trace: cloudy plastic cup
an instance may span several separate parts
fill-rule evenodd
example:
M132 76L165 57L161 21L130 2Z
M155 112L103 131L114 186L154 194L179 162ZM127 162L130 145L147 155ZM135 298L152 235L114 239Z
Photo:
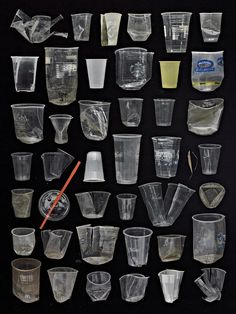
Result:
M86 163L85 167L84 180L82 181L87 182L94 182L92 183L98 182L102 182L106 181L104 179L103 167L102 158L101 152L93 151L87 153Z
M72 23L74 36L74 40L77 41L89 41L91 21L93 14L89 13L80 13L76 14L71 14Z
M14 170L15 180L20 181L26 181L30 180L31 170L31 164L33 153L29 152L16 152L11 154L13 165Z
M158 126L162 126L166 127L167 126L171 126L172 120L173 111L175 102L175 99L154 99L155 111L156 125Z
M173 88L177 88L179 72L180 62L182 61L159 61L160 65L161 77L162 84L162 88L168 88L166 89Z
M124 125L128 127L138 127L140 123L142 114L142 110L143 100L142 98L119 98L119 104L120 110L121 120Z
M93 302L100 301L105 301L108 297L110 293L111 289L111 275L107 272L101 271L98 271L90 273L87 276L86 291L90 298Z
M92 89L103 89L104 87L105 75L106 69L107 59L86 59L87 70L89 82L89 87Z
M31 213L32 199L34 191L33 189L19 188L17 189L13 189L11 190L12 198L12 205L14 212L16 218L29 218Z
M211 12L209 13L199 13L200 15L200 23L203 40L205 42L209 43L213 42L217 42L219 38L221 31L221 25L222 17L223 13L219 12Z
M35 229L33 228L24 228L18 227L20 228L15 228L11 230L12 235L13 245L14 252L18 255L25 256L29 256L33 252L35 245L36 240L35 237Z
M142 14L138 14L128 13L128 20L127 31L133 41L146 41L151 34L152 30L151 21L151 14L147 13Z
M219 144L200 144L199 146L198 144L200 154L201 166L202 170L202 174L207 175L213 175L217 173L218 165L220 156L221 148L222 146Z

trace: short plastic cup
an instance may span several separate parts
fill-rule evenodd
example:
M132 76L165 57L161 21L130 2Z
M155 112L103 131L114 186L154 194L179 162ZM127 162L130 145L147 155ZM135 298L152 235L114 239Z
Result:
M105 301L108 297L110 293L111 289L111 275L107 272L101 271L98 271L90 273L87 276L86 291L90 298L93 302L100 301Z
M217 173L218 165L220 156L221 148L222 146L219 144L200 144L199 146L198 144L200 154L200 158L202 171L202 174L207 175L213 175Z
M152 30L151 21L151 14L147 13L142 14L138 14L128 13L128 18L127 31L133 41L146 41L151 34Z
M89 13L80 13L78 14L71 14L72 23L74 36L74 40L77 41L89 41L90 33L91 21L93 14Z
M162 262L166 262L175 261L180 259L182 255L186 236L175 234L171 234L169 235L163 235L157 236L158 244L158 248L159 256Z
M12 198L12 205L14 212L16 218L29 218L31 214L32 199L34 191L33 189L19 188L17 189L13 189L11 190Z
M92 89L102 89L104 88L105 74L106 71L107 59L86 59L87 70L89 82L89 87Z
M15 180L20 181L26 181L30 180L31 170L31 165L33 153L27 152L16 152L11 154L13 165L14 170Z
M29 256L33 252L35 245L36 240L35 237L35 229L33 228L26 228L18 227L20 228L15 228L11 230L12 235L13 245L14 252L18 255L25 256Z
M144 298L149 278L150 277L145 277L144 275L136 273L132 273L130 274L126 274L119 278L121 292L121 296L124 301L135 303L143 299Z
M199 13L200 15L200 23L203 40L205 42L209 43L213 42L214 43L218 41L221 31L221 24L223 12L209 12L207 13Z
M18 92L33 92L35 91L35 87L36 77L38 57L24 56L12 56L13 72L14 75L15 89Z
M84 176L84 182L94 182L92 183L99 182L105 182L103 170L102 156L101 152L96 151L92 151L87 153Z
M155 111L156 125L159 126L168 127L166 126L171 126L172 120L173 111L175 102L175 99L154 99Z
M119 214L121 220L132 220L134 215L135 208L137 196L138 195L126 193L121 193L123 194L119 194L116 196L118 204Z
M162 88L166 88L169 89L173 88L177 88L179 72L179 69L181 61L159 61L160 65L161 77L162 84Z
M141 98L119 98L119 104L120 110L121 120L124 125L128 127L138 127L141 120L142 112L143 99Z

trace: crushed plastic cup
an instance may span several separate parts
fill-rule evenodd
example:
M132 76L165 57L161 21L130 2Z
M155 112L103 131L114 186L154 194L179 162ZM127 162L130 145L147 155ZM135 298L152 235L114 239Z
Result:
M127 228L123 230L123 233L125 238L126 250L127 254L128 264L133 267L140 267L147 264L148 261L149 247L151 236L154 232L150 229L141 227L130 227L132 228Z
M13 244L13 248L14 252L18 255L24 256L28 256L31 255L34 249L36 240L35 237L35 229L33 228L27 228L19 227L11 230Z
M93 14L89 13L79 13L77 14L71 14L72 24L73 28L74 40L77 41L89 41L90 33L91 22Z
M105 182L103 170L102 156L101 152L95 151L91 151L87 153L85 168L84 177L83 181L85 182L89 182L93 183L98 182Z
M54 259L61 259L64 257L68 247L72 234L72 232L68 230L61 229L57 229L53 230L47 229L49 230L45 230L41 231L41 237L43 245L44 253L44 254L47 258Z
M33 153L29 152L15 152L11 154L13 164L15 179L17 181L26 181L30 180L31 172L31 165Z
M139 301L143 299L144 298L148 282L149 277L147 277L141 274L135 273L131 273L129 274L123 275L123 276L119 278L121 293L121 295L122 299L128 302L134 303Z
M118 205L120 219L123 220L132 220L134 215L135 207L136 203L137 195L129 193L121 193L123 194L119 194L116 196Z
M102 218L105 212L111 193L104 191L89 191L91 192L86 192L76 193L75 195L79 205L82 215L87 218L90 219Z
M162 262L167 262L179 260L181 257L183 252L186 236L177 234L170 234L168 235L161 235L157 236L158 244L158 248L159 256Z
M99 141L103 140L107 137L109 121L110 102L99 101L89 100L79 100L80 112L80 122L83 133L86 138L90 140Z
M199 149L200 157L201 164L202 174L207 175L214 175L217 173L220 156L222 146L219 144L202 144L198 145Z
M68 128L70 123L73 118L71 115L67 114L53 114L55 115L50 115L49 118L50 119L55 131L55 135L54 142L58 144L64 144L68 142L68 132L67 134Z
M34 190L32 189L22 188L18 188L16 189L12 189L11 192L12 198L11 196L12 201L12 205L14 212L15 217L18 218L29 218L31 214L32 201Z
M34 92L35 90L36 75L37 69L38 57L24 56L11 56L13 67L14 80L15 86L15 90L18 92Z
M55 267L47 270L53 294L54 297L57 302L62 303L70 299L71 298L74 287L78 272L76 269L69 267Z
M103 89L104 87L105 76L107 61L107 59L86 59L86 63L88 76L89 82L89 87L92 89Z
M94 265L99 265L104 264L110 262L113 258L114 251L116 242L118 236L119 228L111 226L98 226L92 227L89 223L88 225L84 225L76 227L77 232L80 246L80 250L81 254L83 260L88 263Z
M213 43L218 42L219 37L221 32L221 24L223 12L207 12L209 13L203 12L205 13L199 13L200 17L200 23L203 40L205 42L209 43Z
M172 118L175 101L175 99L171 99L163 98L161 99L154 99L155 112L156 124L158 126L162 126L164 127L171 126L172 122Z
M45 105L44 104L26 103L22 103L20 104L15 104L11 105L14 120L15 134L17 139L22 142L26 144L32 144L37 143L43 140L44 109Z
M160 65L161 79L162 84L162 88L170 89L174 89L177 88L178 82L179 73L179 69L181 61L159 61Z
M197 214L192 217L193 225L193 258L198 261L205 264L211 264L215 262L223 257L226 239L226 231L225 216L221 214L213 213L204 213L202 214Z
M104 46L116 46L117 44L119 32L121 18L123 14L113 12L109 12L111 13L100 14L101 34L101 45Z
M138 134L113 134L114 146L115 163L116 175L116 180L118 184L134 184L137 182L138 176L139 159L140 151L140 144L142 135Z
M159 278L160 280L162 291L164 296L165 302L170 303L172 303L178 299L179 295L179 291L183 276L184 272L185 271L174 270L170 269L166 269L158 273Z
M12 271L12 290L14 295L24 303L31 303L35 302L39 300L40 288L40 271L41 263L39 260L31 258L19 258L11 261Z
M151 34L152 32L151 18L151 14L150 13L146 13L142 14L143 13L136 14L132 13L128 13L128 18L127 31L133 41L146 41Z
M199 195L202 202L206 207L211 209L215 208L220 204L224 197L226 191L225 190L224 186L221 185L221 184L213 182L203 183L199 188Z
M86 291L88 295L93 302L99 301L103 301L107 300L111 290L111 276L108 272L100 271L97 271L87 274Z
M167 53L185 53L187 49L189 31L189 27L192 13L190 12L163 12L165 13L161 13L163 22L164 33L166 49Z
M119 98L119 104L120 110L121 120L124 125L128 127L138 127L140 123L142 114L143 99L141 98Z

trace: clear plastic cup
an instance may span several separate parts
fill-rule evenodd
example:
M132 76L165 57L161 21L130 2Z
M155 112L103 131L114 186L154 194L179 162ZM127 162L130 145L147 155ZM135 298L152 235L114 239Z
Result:
M126 274L119 278L121 293L121 295L122 299L128 302L134 303L139 301L143 299L144 298L148 282L149 277L147 277L141 274L136 273L132 273L130 274Z
M20 228L15 228L11 230L12 238L13 242L13 246L14 252L18 255L24 256L28 256L31 255L34 249L36 240L35 237L35 229L33 228L26 228L18 227Z
M159 256L162 262L167 262L179 260L181 257L183 252L186 236L182 235L175 234L172 234L168 235L163 235L157 236L158 244L158 248Z
M121 220L132 220L134 215L135 207L136 203L137 195L128 193L121 193L123 194L119 194L116 196L118 204L119 214Z
M151 18L151 14L147 13L141 14L128 13L128 18L127 31L133 41L146 41L151 34L152 32Z
M99 301L103 301L107 300L111 290L111 275L107 272L101 271L98 271L87 274L87 276L86 291L90 298L93 302Z
M77 14L71 14L72 23L74 36L74 40L77 41L89 41L90 33L91 21L93 14L89 13L79 13Z
M32 200L33 195L34 191L33 189L21 188L17 188L19 189L13 189L11 190L12 198L12 205L14 212L16 218L29 218L31 214Z
M183 278L184 271L175 270L171 269L167 269L158 273L165 301L165 302L170 303L172 303L178 299L180 286Z
M159 126L165 126L163 127L171 126L172 120L173 111L175 102L175 99L154 99L155 111L156 125Z
M181 61L159 61L160 65L161 77L162 84L162 88L170 89L173 88L177 88L179 72L179 69Z
M31 172L31 165L33 153L29 152L15 152L11 154L13 165L14 170L15 180L20 181L26 181L30 180Z
M198 144L200 154L200 158L202 171L202 174L207 175L213 175L217 173L218 165L220 156L221 148L222 146L219 144L200 144L199 146Z
M209 43L214 42L212 43L218 42L219 37L221 32L221 24L223 12L209 12L207 13L199 13L200 17L200 23L203 40L205 42Z
M50 115L49 118L55 130L55 135L54 142L58 144L64 144L68 142L68 135L67 131L70 123L73 118L71 115L67 114L53 114L55 115Z
M89 87L92 89L103 89L104 87L105 76L107 61L107 59L86 59L86 63L88 76L89 82Z
M119 104L120 110L121 120L124 125L128 127L138 127L140 123L142 114L142 110L143 100L142 98L119 98Z

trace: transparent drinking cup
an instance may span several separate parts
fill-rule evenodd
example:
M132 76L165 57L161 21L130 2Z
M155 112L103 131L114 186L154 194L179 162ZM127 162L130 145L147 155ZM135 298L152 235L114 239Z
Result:
M142 135L138 134L113 134L114 146L115 163L116 175L116 180L118 184L134 184L137 182L139 161L140 145Z
M105 75L106 71L107 59L86 59L86 63L88 76L89 84L90 89L103 89L104 87Z
M20 181L26 181L30 180L31 172L31 165L33 153L29 152L15 152L11 154L13 165L14 170L15 180Z
M128 127L138 127L140 123L142 114L143 99L141 98L119 98L119 104L120 110L121 120L124 125Z
M132 274L127 274L119 278L121 293L121 295L122 299L128 302L133 302L131 303L137 302L143 299L144 298L148 282L149 277L145 277L144 275L136 273L130 273Z
M132 220L134 215L135 207L136 203L137 195L128 193L121 193L123 194L119 194L116 196L118 204L119 214L121 220Z
M87 153L85 168L84 177L83 181L86 182L93 182L91 183L99 182L103 182L105 181L104 176L103 167L102 156L101 152L96 151L92 151Z
M128 265L135 267L140 267L147 264L148 261L149 247L151 236L153 232L151 229L139 227L133 227L129 228L126 228L123 232L125 239L126 249L128 261Z
M16 92L34 92L35 90L36 75L37 69L38 57L24 56L12 56L11 59L12 59L13 69L15 88Z
M181 61L159 61L160 65L161 79L162 84L162 88L170 89L174 89L177 88L178 82L179 73L179 69Z
M31 214L32 201L34 190L32 189L23 188L19 188L17 189L13 189L11 190L12 200L12 205L14 212L15 217L18 218L29 218Z
M37 143L43 140L44 113L45 104L26 103L19 104L15 104L11 105L14 120L15 134L17 139L26 144L32 144Z
M39 300L40 286L40 271L41 263L39 260L31 258L21 258L13 260L11 263L12 269L12 290L14 295L22 301L26 303L32 303Z
M151 14L147 13L142 14L138 14L128 13L128 18L127 31L133 41L146 41L151 34L152 33L151 18Z
M175 101L175 99L169 99L165 98L167 99L154 99L155 111L156 125L159 126L168 127L166 126L171 126L172 122L172 118Z
M158 248L159 256L162 262L167 262L179 260L181 257L183 252L186 236L177 234L171 234L169 235L163 235L157 236L158 244Z
M179 295L179 291L183 276L184 272L184 271L175 270L171 269L167 269L158 273L165 301L165 302L170 303L172 303L178 299Z
M190 12L163 12L165 13L161 13L163 21L164 33L166 49L167 53L185 53L187 49L189 29L190 21L192 13Z
M73 118L71 115L67 114L53 114L55 115L50 115L49 118L55 130L55 135L54 142L58 144L64 144L68 142L68 132L67 134L68 128L70 123Z
M13 244L13 248L14 252L18 255L24 256L28 256L31 255L34 249L36 240L35 237L35 229L33 228L25 228L19 227L11 230Z
M93 14L89 13L79 13L77 14L71 14L72 24L73 28L74 40L77 41L89 41L90 33L91 22Z
M88 274L87 275L86 291L90 298L93 302L99 301L103 301L107 300L111 290L111 276L108 272L100 271L95 271L97 272L92 272Z
M204 213L202 214L197 214L192 217L193 223L193 258L198 261L205 264L211 264L223 257L225 245L226 237L226 231L225 216L221 214L213 213Z
M219 144L202 144L198 145L199 149L200 157L201 164L202 174L207 175L213 175L217 173L218 166L220 157L221 147L223 147Z
M180 137L175 137L162 136L158 137L154 137L152 138L154 150L156 176L162 178L168 178L175 177L177 171L179 159L179 155L181 139Z
M214 43L218 41L221 31L221 24L223 12L209 12L207 13L199 13L200 15L200 23L203 40L205 42L209 43L213 42Z

